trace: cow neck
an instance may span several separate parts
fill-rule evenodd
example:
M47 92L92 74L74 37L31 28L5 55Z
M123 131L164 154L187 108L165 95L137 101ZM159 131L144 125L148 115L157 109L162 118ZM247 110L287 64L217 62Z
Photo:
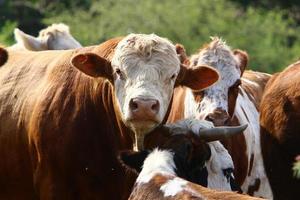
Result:
M113 121L110 123L115 127L110 127L110 129L114 131L113 132L112 134L116 135L114 140L119 150L126 149L132 149L133 143L131 136L132 135L134 134L132 130L125 125L122 119L120 109L119 111L118 104L117 99L116 99L113 86L109 81L105 80L101 89L102 94L102 100L101 100L107 114L107 117L109 121Z

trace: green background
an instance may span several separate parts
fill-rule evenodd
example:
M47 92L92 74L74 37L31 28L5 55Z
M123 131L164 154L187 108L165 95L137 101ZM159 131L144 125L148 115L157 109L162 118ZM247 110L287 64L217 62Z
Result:
M54 23L63 22L70 26L71 32L78 41L84 45L91 45L100 43L112 37L133 33L154 33L168 38L175 43L182 43L186 48L189 54L195 53L203 44L210 41L210 36L220 36L233 48L238 48L247 51L250 57L250 68L256 70L272 73L280 70L300 58L300 3L296 0L178 0L59 0L18 0L0 0L0 44L9 45L14 44L13 33L13 28L18 27L25 32L36 36L41 28Z

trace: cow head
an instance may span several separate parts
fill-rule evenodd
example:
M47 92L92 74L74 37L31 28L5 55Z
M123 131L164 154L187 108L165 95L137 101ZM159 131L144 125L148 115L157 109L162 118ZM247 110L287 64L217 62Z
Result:
M165 174L165 173L175 175L185 179L211 188L229 190L233 190L237 189L234 179L232 175L233 171L233 163L230 155L220 142L213 142L214 140L218 140L231 135L239 134L247 126L230 128L231 127L213 128L199 128L201 122L197 120L184 120L176 124L172 124L159 128L147 136L146 140L146 145L147 149L159 148L161 152L169 156L160 158L157 150L141 151L140 152L126 151L121 152L120 158L126 166L138 172L141 172L136 182L142 182L158 173Z
M6 62L8 58L8 53L4 48L0 47L0 66L1 66L6 63Z
M70 34L68 26L64 24L60 23L61 24L54 24L40 31L39 35L38 37L34 37L23 32L17 28L14 31L15 38L17 42L18 43L14 46L11 47L15 48L20 48L27 49L33 51L51 50L55 50L72 49L81 47L80 43L74 39L74 37Z
M74 57L72 61L73 65L88 75L95 77L104 77L110 79L114 87L115 95L122 120L134 133L134 141L135 149L139 149L143 148L143 144L144 136L162 122L167 114L169 105L172 98L173 90L175 85L184 85L195 90L200 90L214 84L218 79L218 73L213 69L207 66L199 66L191 68L181 65L174 45L166 39L159 37L154 34L149 35L139 34L131 34L119 41L115 48L111 62L95 54L80 54Z
M200 50L198 54L191 57L191 66L206 64L214 67L220 74L220 81L211 87L201 91L188 91L186 102L186 117L191 116L195 117L198 119L205 119L213 122L217 126L229 124L234 113L236 101L241 83L241 77L247 65L248 57L246 53L240 50L236 50L232 51L229 46L226 45L225 42L218 38L212 38L212 42Z

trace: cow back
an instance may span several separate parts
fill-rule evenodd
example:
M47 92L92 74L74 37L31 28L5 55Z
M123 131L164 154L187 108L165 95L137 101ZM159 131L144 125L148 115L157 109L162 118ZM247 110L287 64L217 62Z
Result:
M6 199L5 195L19 199L34 199L36 194L42 194L36 198L47 199L51 198L68 199L122 199L129 195L130 187L134 181L135 175L125 170L118 161L116 156L119 149L132 148L132 142L127 130L115 110L113 94L113 88L110 82L100 78L95 80L83 74L73 67L70 62L73 55L84 52L94 52L109 59L112 57L113 47L117 45L118 39L112 44L107 42L95 47L84 48L75 50L34 52L16 51L11 51L9 60L0 70L0 105L0 155L4 164L0 166L1 185L6 185L5 189L1 187L0 197Z

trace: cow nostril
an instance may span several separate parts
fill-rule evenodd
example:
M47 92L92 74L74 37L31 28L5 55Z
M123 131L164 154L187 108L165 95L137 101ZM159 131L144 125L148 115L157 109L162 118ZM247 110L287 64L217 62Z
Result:
M214 120L212 116L211 115L207 115L205 118L206 122L207 121L213 122Z
M159 103L156 99L155 102L152 104L151 109L151 110L156 112L156 114L159 110Z
M136 101L132 100L131 99L129 104L130 110L132 110L133 111L138 109L138 103Z

